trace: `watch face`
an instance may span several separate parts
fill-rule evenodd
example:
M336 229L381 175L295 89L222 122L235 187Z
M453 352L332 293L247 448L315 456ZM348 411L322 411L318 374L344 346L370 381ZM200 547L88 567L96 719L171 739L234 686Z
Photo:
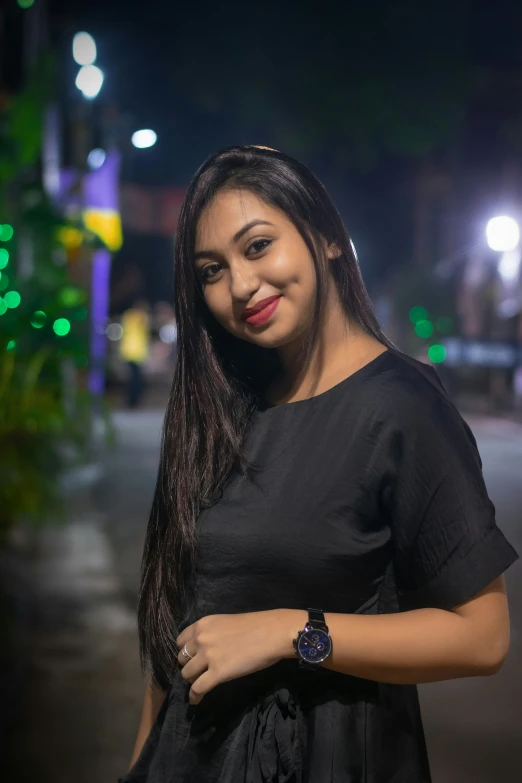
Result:
M305 661L311 663L319 663L323 661L327 658L331 651L332 644L329 635L325 632L319 629L311 629L302 633L298 642L298 652Z

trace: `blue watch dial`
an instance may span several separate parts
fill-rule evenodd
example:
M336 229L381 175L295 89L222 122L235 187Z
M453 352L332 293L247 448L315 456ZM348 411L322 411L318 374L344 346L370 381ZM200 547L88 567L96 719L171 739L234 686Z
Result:
M299 638L297 648L300 655L306 662L313 663L320 663L326 659L330 653L332 646L331 639L325 631L318 629L310 629L303 632Z

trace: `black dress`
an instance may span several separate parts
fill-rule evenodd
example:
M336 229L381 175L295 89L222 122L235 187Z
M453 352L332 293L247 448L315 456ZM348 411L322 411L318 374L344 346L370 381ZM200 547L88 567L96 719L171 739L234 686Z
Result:
M255 413L247 433L246 452L260 470L254 482L234 473L217 503L199 515L198 602L192 621L210 614L247 612L277 608L320 608L327 612L376 614L431 607L449 610L470 598L505 571L519 557L495 523L495 512L484 485L479 454L471 431L445 393L433 369L395 350L384 353L331 389L310 399L276 406L264 405ZM262 671L218 686L195 707L188 703L188 686L178 674L137 761L121 783L430 783L430 774L416 686L384 684L328 671L300 671L296 660L286 659Z

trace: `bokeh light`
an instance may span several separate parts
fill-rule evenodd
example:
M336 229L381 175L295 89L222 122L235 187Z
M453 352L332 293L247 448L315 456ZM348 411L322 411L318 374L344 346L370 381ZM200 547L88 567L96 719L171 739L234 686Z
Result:
M42 328L47 320L47 314L43 311L35 311L32 316L30 321L31 325L35 328Z
M82 67L78 73L75 83L77 87L83 94L85 98L90 99L95 98L98 94L102 86L104 79L104 74L96 65L87 65Z
M0 297L0 316L5 314L7 311L7 306L3 298Z
M68 334L71 329L71 325L69 321L64 318L60 318L55 321L53 325L53 329L57 336L64 336Z
M106 154L104 150L100 148L95 148L88 154L87 162L90 168L94 170L98 169L102 167L106 159Z
M82 66L87 66L91 65L95 62L97 54L96 45L94 40L91 35L86 32L80 32L74 35L72 48L73 50L73 57L76 63Z
M156 143L157 139L157 134L153 130L149 129L143 129L135 132L132 136L132 144L137 148L143 149L144 148L148 148L152 146Z
M491 249L500 252L504 252L513 250L518 246L520 238L520 230L516 221L512 218L508 216L499 216L489 220L486 229L486 235L488 244Z
M429 338L433 333L433 325L431 321L425 319L417 322L415 326L415 331L418 336L422 338Z
M0 270L4 269L8 264L9 262L9 252L4 248L0 248Z
M14 230L12 226L8 224L4 224L0 226L0 241L4 241L4 242L8 241L12 238L14 234Z
M14 340L12 340L8 342L7 347L7 351L9 351L14 350L16 346L16 341Z
M85 296L84 292L80 289L73 287L65 287L60 293L60 301L64 306L69 307L74 307L84 302Z
M159 333L160 338L163 343L170 344L176 342L177 334L177 329L175 324L166 324L160 328Z
M16 291L8 291L4 296L4 301L8 308L13 309L17 308L21 302L21 295Z
M428 311L423 307L417 306L410 309L409 316L410 321L414 324L422 320L426 320L428 317Z
M443 345L439 344L435 344L430 346L428 350L428 356L430 360L434 363L439 363L443 362L446 358L446 349Z
M109 323L106 329L106 334L108 339L112 341L116 341L120 340L123 334L123 327L118 323Z
M19 7L23 9L27 9L33 6L35 2L35 0L17 0L17 3Z

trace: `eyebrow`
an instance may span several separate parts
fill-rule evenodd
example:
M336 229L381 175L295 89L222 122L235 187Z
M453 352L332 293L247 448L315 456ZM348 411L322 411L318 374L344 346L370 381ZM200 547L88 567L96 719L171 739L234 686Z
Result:
M257 225L267 225L271 226L275 225L268 221L259 219L254 219L237 231L232 238L232 242L235 243L239 241L250 229ZM208 258L217 258L220 254L212 250L201 250L196 253L194 257L195 262L201 258L205 257Z

